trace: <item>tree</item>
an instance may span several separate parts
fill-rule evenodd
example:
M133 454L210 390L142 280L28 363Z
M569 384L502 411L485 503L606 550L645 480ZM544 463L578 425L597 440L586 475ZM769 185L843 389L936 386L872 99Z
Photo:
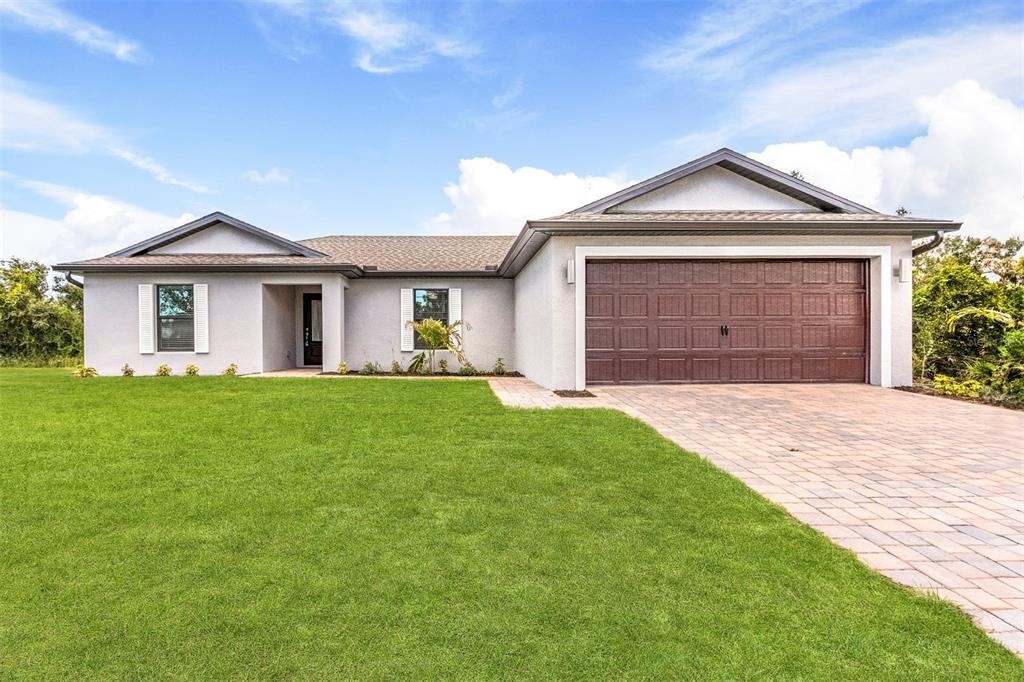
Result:
M55 288L56 298L50 296L48 281L49 269L42 263L14 258L7 261L0 261L0 356L17 357L38 357L77 356L82 354L83 340L81 294L67 290L74 285L64 283L64 288Z

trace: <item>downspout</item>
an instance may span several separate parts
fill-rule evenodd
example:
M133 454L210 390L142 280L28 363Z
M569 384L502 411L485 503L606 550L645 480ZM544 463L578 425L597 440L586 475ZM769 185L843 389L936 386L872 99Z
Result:
M84 288L84 283L73 278L72 274L69 272L65 274L65 279L71 284L79 288Z
M917 256L932 250L941 245L944 239L943 231L937 231L929 241L919 245L912 250L912 256Z

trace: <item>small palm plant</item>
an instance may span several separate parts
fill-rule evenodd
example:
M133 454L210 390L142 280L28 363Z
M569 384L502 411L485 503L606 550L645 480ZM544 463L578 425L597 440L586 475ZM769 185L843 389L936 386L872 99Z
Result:
M434 374L434 359L437 351L451 351L461 365L468 364L462 349L462 328L468 329L469 325L460 320L455 321L447 324L440 321L428 318L421 321L409 321L410 325L424 347L424 351L414 356L410 362L409 369L410 373L417 373L426 363L427 373Z

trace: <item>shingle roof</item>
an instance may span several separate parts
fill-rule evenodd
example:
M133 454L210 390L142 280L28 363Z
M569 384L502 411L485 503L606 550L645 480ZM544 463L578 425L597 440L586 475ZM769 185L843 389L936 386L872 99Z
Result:
M285 255L221 254L145 254L133 256L110 256L64 264L70 266L129 266L139 268L149 266L164 268L176 266L207 267L223 266L284 268L297 266L307 270L322 266L354 266L368 271L389 272L483 272L500 264L514 240L514 236L348 236L341 235L302 240L298 243L328 255L324 257L313 257Z
M375 266L378 271L419 272L447 271L462 272L483 271L489 266L496 266L501 263L515 238L514 234L507 236L356 236L338 235L300 240L299 243L327 254L336 262L351 263L364 267Z
M862 223L883 223L948 222L927 219L877 213L864 214L817 211L646 211L648 212L569 213L530 223L548 223L552 222L573 223L613 223L718 222L730 223L745 222L765 222L834 223L839 222Z

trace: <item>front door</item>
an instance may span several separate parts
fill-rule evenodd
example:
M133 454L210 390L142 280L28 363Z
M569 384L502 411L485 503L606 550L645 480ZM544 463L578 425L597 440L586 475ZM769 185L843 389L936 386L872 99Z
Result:
M322 296L318 293L303 293L303 365L322 365Z

